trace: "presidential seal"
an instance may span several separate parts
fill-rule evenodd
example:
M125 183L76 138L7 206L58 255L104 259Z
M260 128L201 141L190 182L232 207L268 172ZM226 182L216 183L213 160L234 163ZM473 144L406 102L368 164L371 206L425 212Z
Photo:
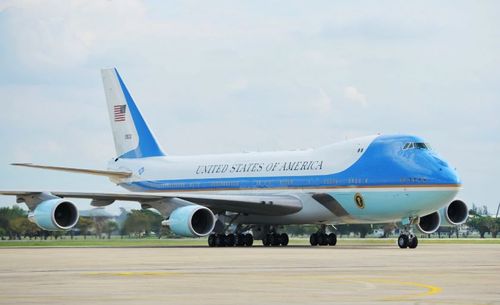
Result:
M360 193L356 193L354 197L354 200L358 208L363 209L365 207L364 200L361 194Z

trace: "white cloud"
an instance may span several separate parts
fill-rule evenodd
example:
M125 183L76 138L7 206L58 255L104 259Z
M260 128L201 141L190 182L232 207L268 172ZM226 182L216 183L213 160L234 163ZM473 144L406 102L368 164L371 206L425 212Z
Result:
M316 108L320 111L320 114L325 115L327 115L332 111L333 107L332 101L330 97L325 91L322 87L319 90L319 94L316 100L315 99L315 104Z
M344 90L344 97L350 101L353 102L360 104L363 106L367 106L367 100L365 95L359 91L356 87L352 86L347 86Z
M31 0L27 1L10 2L2 7L4 18L5 31L10 41L8 45L19 61L28 68L36 69L45 68L72 68L84 64L90 56L109 50L117 42L121 44L128 39L136 37L137 33L143 30L145 19L145 4L141 1L135 0L113 1L85 1L81 0L65 1L56 1L52 0L44 1Z

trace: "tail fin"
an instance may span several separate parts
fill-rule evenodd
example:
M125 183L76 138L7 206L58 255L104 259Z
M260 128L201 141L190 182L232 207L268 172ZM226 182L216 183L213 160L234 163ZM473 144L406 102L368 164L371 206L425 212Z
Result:
M138 158L160 156L165 155L156 140L142 116L120 76L115 68L103 69L101 71L103 82L114 139L117 156L120 158Z

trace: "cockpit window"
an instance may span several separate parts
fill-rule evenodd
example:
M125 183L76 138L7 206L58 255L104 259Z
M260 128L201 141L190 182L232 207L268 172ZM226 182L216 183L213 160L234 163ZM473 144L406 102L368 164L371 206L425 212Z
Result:
M412 149L417 149L430 150L431 148L429 144L420 142L409 142L404 145L403 150Z

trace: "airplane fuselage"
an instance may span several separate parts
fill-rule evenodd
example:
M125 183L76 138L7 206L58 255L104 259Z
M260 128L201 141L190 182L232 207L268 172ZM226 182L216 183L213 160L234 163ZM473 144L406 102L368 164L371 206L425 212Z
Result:
M188 156L166 156L137 159L118 159L110 162L109 169L131 171L133 177L114 181L121 186L134 192L198 192L252 194L289 194L301 199L303 207L299 212L285 216L239 215L234 223L275 224L325 223L374 223L398 221L406 217L424 215L434 212L453 199L459 190L461 182L454 170L418 137L403 135L385 135L354 139L314 149L290 151Z

